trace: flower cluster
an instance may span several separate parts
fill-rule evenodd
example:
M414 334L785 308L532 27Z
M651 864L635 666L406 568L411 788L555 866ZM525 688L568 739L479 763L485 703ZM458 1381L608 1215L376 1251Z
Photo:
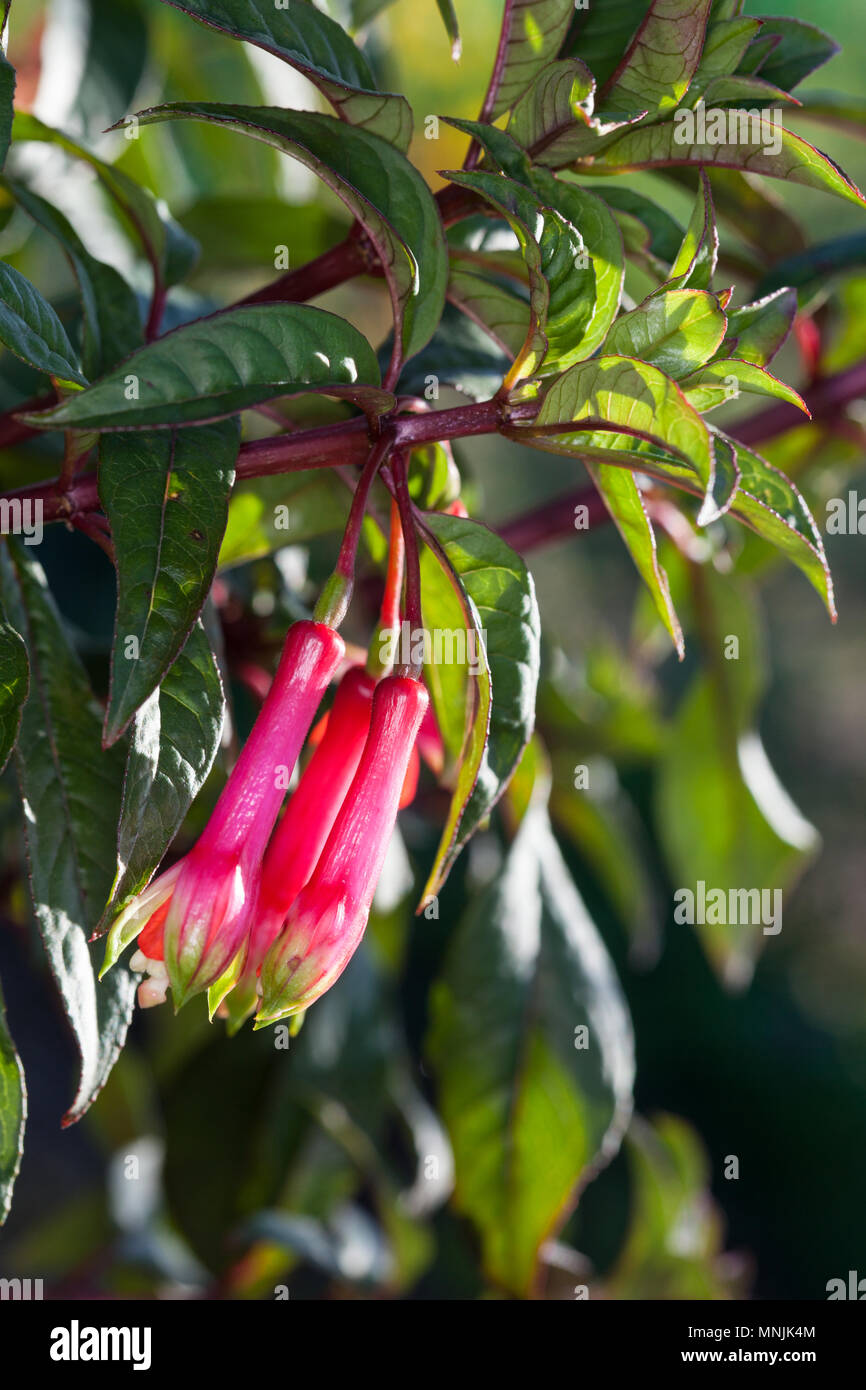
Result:
M157 878L116 919L108 936L105 971L137 936L131 967L147 973L138 993L142 1007L163 1001L170 986L176 1007L207 990L212 1014L219 1005L235 1028L257 1010L256 1027L302 1012L337 980L361 940L405 785L410 795L418 772L415 744L429 701L422 682L407 674L374 675L353 667L343 676L326 722L313 733L314 749L275 831L288 771L293 770L322 699L344 656L344 644L334 629L324 622L302 621L290 628L275 680L203 834L185 858Z

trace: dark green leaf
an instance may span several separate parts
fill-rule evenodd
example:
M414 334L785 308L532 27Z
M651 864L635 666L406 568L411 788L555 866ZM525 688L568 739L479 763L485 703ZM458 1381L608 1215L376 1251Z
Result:
M4 54L0 53L0 170L4 166L11 139L14 109L14 96L16 84L16 75L15 70L6 58Z
M122 276L112 267L92 257L62 213L19 181L6 178L2 182L23 209L60 244L69 261L78 284L83 313L83 355L85 372L92 379L105 372L138 346L142 339L142 328L136 296Z
M646 231L646 235L641 244L642 252L653 260L653 268L659 273L667 274L666 268L675 261L684 237L683 229L666 210L641 194L631 189L614 185L603 187L601 194L605 202L615 211L637 219ZM637 251L638 247L626 243L626 250Z
M246 306L190 323L140 349L102 379L52 409L25 418L42 428L88 428L122 430L210 422L270 399L311 389L350 395L359 383L378 385L379 367L368 341L345 320L312 306L283 303Z
M5 1003L0 987L0 1225L4 1221L11 1204L13 1188L19 1170L22 1152L27 1109L27 1098L23 1068L7 1026Z
M533 1286L539 1247L565 1218L577 1188L617 1151L630 1111L634 1061L631 1028L619 986L601 940L569 876L543 809L535 807L526 815L499 875L469 911L451 944L443 976L434 988L429 1052L438 1084L440 1108L454 1147L456 1170L455 1204L480 1230L487 1275L510 1292L525 1296Z
M33 903L46 953L80 1054L80 1076L76 1095L63 1123L70 1124L81 1117L105 1083L125 1039L133 1005L135 980L123 965L115 967L109 979L97 986L97 951L87 941L106 901L111 883L116 827L120 808L123 759L121 750L102 751L100 739L101 715L80 662L68 644L39 566L17 544L0 553L0 573L6 613L27 642L31 672L30 694L24 710L16 760L21 791Z
M51 306L25 277L11 266L0 262L0 343L37 370L66 382L84 382L76 357L62 324Z
M712 0L652 0L649 10L624 57L602 93L605 109L630 110L645 108L654 117L662 115L676 107L686 92L699 63Z
M137 713L129 746L121 812L117 832L117 870L110 900L99 926L104 927L145 887L180 827L189 808L207 776L219 747L225 709L220 676L202 625L196 621L181 654L167 670L158 687Z
M487 332L511 358L516 357L527 337L530 319L530 306L527 298L509 287L486 278L470 269L463 269L460 261L455 259L452 264L448 290L449 300Z
M142 124L177 119L202 119L254 136L297 159L318 175L344 202L370 235L387 277L406 358L421 349L434 332L441 315L447 277L447 258L441 220L428 186L407 159L380 137L320 114L201 103L187 105L176 103L138 113Z
M488 729L483 707L477 720L487 731L468 799L463 784L457 788L449 822L425 893L436 893L460 849L488 815L504 791L534 727L536 689L538 684L540 623L533 581L521 558L495 534L476 521L427 512L423 523L438 544L439 553L470 599L484 636L484 646L493 684Z
M437 6L442 17L451 46L451 56L453 61L459 61L461 55L462 47L458 21L453 0L436 0Z
M573 24L561 54L579 57L594 74L597 83L602 86L610 79L648 11L650 0L606 0L603 4L589 3L586 8L576 11Z
M52 84L52 117L58 124L97 140L119 112L128 111L143 75L147 58L148 25L141 0L82 0L81 5L49 5L42 40L43 66L47 88L49 74L55 76L57 72L46 55L62 55L65 81Z
M29 666L26 647L19 633L0 614L0 772L4 769L17 740L22 714L22 710L28 694L29 682Z
M239 426L235 420L193 429L109 434L100 441L99 496L110 523L116 556L118 592L110 695L105 719L104 742L115 743L138 708L155 691L185 643L210 588L225 527L239 441Z
M442 387L450 386L474 400L485 400L491 397L500 385L510 365L510 359L486 332L451 305L446 302L440 325L429 344L404 366L396 388L400 393L420 396L428 400L437 400Z
M234 38L249 41L288 62L319 88L343 120L386 139L403 151L408 149L413 127L412 110L403 96L380 92L365 57L340 25L306 0L293 0L279 7L271 0L162 0L194 18Z
M755 290L756 295L765 295L784 287L791 287L806 295L821 290L832 276L866 265L866 233L855 233L813 246L778 263L761 279Z
M764 21L758 35L750 46L740 67L743 72L759 72L762 78L790 92L809 74L839 52L839 46L820 29L799 19L773 17Z
M502 55L498 90L490 116L493 121L510 108L526 89L539 71L557 55L574 13L573 0L511 0L505 11L497 63Z

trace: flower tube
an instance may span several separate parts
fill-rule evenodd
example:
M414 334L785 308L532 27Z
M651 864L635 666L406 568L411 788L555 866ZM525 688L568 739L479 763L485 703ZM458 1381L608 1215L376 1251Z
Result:
M282 931L265 956L261 971L263 1000L254 1025L258 1028L305 1010L338 979L361 940L397 813L407 768L428 699L423 683L409 676L391 675L378 682L373 700L371 723L358 768L311 877L290 908Z
M146 928L142 942L153 955L141 951L132 961L144 964L153 978L139 990L142 1005L158 1002L170 983L176 1008L193 995L209 988L245 951L263 855L284 795L284 789L323 694L342 659L345 644L333 628L322 622L302 621L290 628L275 679L253 728L200 839L185 858L149 885L118 917L109 932L103 975L130 942Z

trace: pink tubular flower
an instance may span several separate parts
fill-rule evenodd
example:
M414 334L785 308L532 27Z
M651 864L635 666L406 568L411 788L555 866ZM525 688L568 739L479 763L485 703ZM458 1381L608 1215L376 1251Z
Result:
M104 974L131 940L146 928L142 944L154 954L133 956L133 968L145 968L153 978L140 986L139 999L143 1006L161 1001L170 983L177 1008L193 995L209 988L231 967L242 963L258 889L262 858L283 798L286 784L321 699L344 653L344 642L332 628L320 622L301 621L289 630L277 673L254 726L201 837L189 854L146 888L117 918L108 936Z
M358 666L348 669L338 688L332 708L324 721L324 732L291 797L264 858L258 903L243 973L226 1000L226 1011L235 1029L252 1013L257 1002L257 975L263 959L281 929L291 905L312 874L361 759L370 724L376 678Z
M263 1000L254 1025L258 1028L305 1010L338 979L361 940L395 820L406 770L429 698L422 683L410 677L391 675L378 682L373 700L370 728L356 772L313 873L291 906L283 929L265 957L261 971Z

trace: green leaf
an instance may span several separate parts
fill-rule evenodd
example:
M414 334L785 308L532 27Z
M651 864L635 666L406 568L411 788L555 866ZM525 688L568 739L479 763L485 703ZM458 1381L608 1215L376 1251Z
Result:
M439 561L446 565L469 600L484 635L483 647L492 680L488 728L483 693L472 731L480 724L487 735L480 747L474 742L468 764L475 762L471 784L459 780L447 824L425 894L437 892L458 853L502 795L533 731L539 667L540 622L533 581L521 558L496 535L476 521L427 512L423 524L437 544ZM463 716L463 709L450 713L451 720Z
M698 143L689 139L689 129L677 120L630 130L619 136L597 156L592 166L592 173L622 172L673 166L700 166L729 168L786 180L793 183L832 193L861 206L866 205L866 200L858 188L826 156L799 137L775 124L771 124L769 145L779 138L781 145L779 153L767 153L765 145L750 143ZM749 120L748 112L737 112L732 108L722 114ZM677 117L693 114L679 111Z
M128 753L121 811L117 831L116 875L109 902L99 926L106 931L111 921L148 882L183 822L189 808L204 783L219 748L225 705L219 673L201 622L195 622L185 646L135 718Z
M719 241L716 227L711 187L706 173L701 169L695 207L682 243L670 272L671 280L678 288L710 289L717 262Z
M510 357L516 357L526 339L530 321L530 307L526 297L469 269L464 269L459 260L453 260L449 280L448 299L489 334Z
M0 53L0 170L4 166L12 135L12 127L14 112L14 96L16 84L16 73L14 67L9 63L4 54Z
M0 343L37 370L65 382L84 383L75 352L55 311L26 277L9 265L0 262Z
M22 716L22 710L28 694L29 684L29 665L25 643L19 633L0 614L0 773L4 769L17 740Z
M228 519L219 555L219 567L224 568L269 554L287 545L294 545L343 528L347 518L350 494L331 468L305 470L252 480L233 489L229 504Z
M640 305L616 320L604 343L604 355L614 354L641 359L678 381L709 361L721 345L726 329L726 319L715 297L699 289L658 290Z
M82 1116L104 1084L124 1042L133 1007L135 980L124 966L116 967L109 979L97 986L97 952L87 941L109 893L116 827L120 807L123 760L121 750L102 751L100 740L101 715L80 662L68 644L39 566L15 543L0 553L0 582L8 618L24 636L30 656L31 682L16 753L34 909L45 949L80 1054L80 1074L75 1098L63 1122L68 1125Z
M635 219L642 225L646 235L639 244L630 244L626 240L626 249L636 253L640 251L643 256L649 259L653 270L667 278L667 268L676 260L684 235L682 227L666 210L645 196L630 189L612 185L603 189L602 197L607 205L616 212Z
M647 513L640 490L631 471L617 467L587 464L588 469L631 555L637 569L648 588L658 614L671 639L681 661L685 651L682 629L673 604L668 577L660 560L653 526Z
M117 741L137 709L155 691L187 640L210 589L225 528L239 442L239 426L236 420L185 430L108 434L100 442L99 497L111 525L116 557L118 596L111 669L111 685L103 735L106 746Z
M455 1205L476 1225L482 1240L484 1268L491 1279L512 1293L525 1296L533 1287L539 1248L563 1223L579 1186L616 1152L629 1116L634 1063L631 1029L621 990L601 940L571 880L542 807L527 813L496 879L469 910L451 944L442 977L433 988L428 1049L438 1085L439 1107L453 1144L456 1169Z
M437 6L443 21L451 46L451 56L453 61L459 61L462 50L462 43L459 28L459 24L454 5L453 0L436 0Z
M727 358L707 364L681 380L680 384L687 399L702 414L744 393L776 398L786 401L800 409L811 419L808 408L799 393L755 363L735 358Z
M733 449L740 474L740 482L730 513L743 521L785 555L804 572L825 603L832 619L837 620L832 580L820 532L804 499L792 482L782 473L753 451L731 438L722 436Z
M697 1134L680 1118L664 1114L656 1116L651 1125L634 1118L624 1143L629 1160L631 1200L628 1234L616 1263L604 1280L604 1296L615 1300L722 1301L744 1297L738 1265L722 1254L724 1223L710 1192L710 1165ZM680 1238L684 1230L690 1232L687 1242Z
M615 132L642 119L646 114L646 110L603 118L593 114L595 102L595 81L586 66L577 59L567 59L549 65L542 70L515 107L509 122L508 133L531 153L534 163L554 169L562 168L596 151Z
M740 308L727 311L727 331L719 356L728 355L763 366L773 358L787 339L797 311L797 297L794 289L782 288Z
M505 217L518 237L529 272L531 320L526 341L505 379L509 388L525 377L557 371L582 357L582 345L595 308L595 274L579 230L563 215L548 206L528 188L512 179L480 171L452 171L448 175L454 182L476 191Z
M734 17L718 19L712 17L709 25L699 64L688 90L689 106L699 96L704 95L711 81L720 76L726 76L735 72L751 41L761 29L761 21L753 18Z
M712 0L652 0L649 10L622 61L602 93L605 108L613 110L645 107L653 117L662 115L677 106L686 92L700 60Z
M571 368L554 382L531 426L520 430L521 437L533 433L532 446L559 452L565 452L617 464L616 451L622 451L623 465L654 472L646 444L673 451L686 463L678 472L701 483L704 500L698 523L705 524L719 514L714 496L715 462L711 435L698 413L689 405L678 386L655 367L621 356L604 356ZM586 420L590 428L578 432L534 433L571 421Z
M679 705L659 769L656 796L657 825L673 884L695 895L695 911L702 881L707 892L722 889L727 904L729 889L762 890L785 894L817 848L817 834L795 808L779 784L754 727L756 704L762 682L763 637L756 625L754 600L730 582L722 586L709 573L701 572L707 665ZM729 984L741 986L748 982L758 947L767 940L761 924L730 921L727 910L720 920L693 923L709 958ZM724 644L738 637L738 660L724 660ZM676 916L674 930L689 929Z
M3 991L0 986L0 1225L4 1221L10 1209L14 1184L20 1167L27 1110L27 1097L23 1067L8 1029Z
M413 123L411 107L403 96L379 92L366 58L340 25L306 0L293 0L279 8L270 0L162 0L191 17L234 38L249 41L289 63L311 81L333 105L341 119L384 138L405 152L411 139Z
M510 359L487 332L451 304L446 303L440 324L429 344L404 366L395 389L402 394L422 396L434 384L437 388L448 385L475 401L488 400L500 385L510 365Z
M539 71L556 58L574 13L573 0L511 0L505 11L497 56L500 75L498 90L490 115L492 121L509 109L526 89Z
M91 256L63 214L17 179L4 178L1 183L30 217L59 243L71 266L78 285L83 314L83 353L85 374L92 379L99 376L141 344L142 328L136 296L122 276L112 267Z
M274 303L242 307L184 325L134 353L102 379L49 410L21 418L38 427L124 430L214 421L272 398L314 389L341 396L366 382L378 385L379 365L367 340L346 320L308 305Z
M600 347L619 310L624 282L624 257L623 240L615 219L602 198L588 189L554 177L542 169L535 169L533 177L534 190L552 207L578 229L583 240L595 277L595 301L580 347L581 358L589 357Z
M198 246L171 217L164 205L159 203L152 193L121 170L95 156L86 148L62 132L47 125L31 114L17 111L13 126L14 140L44 142L57 146L67 154L88 164L133 231L152 267L156 284L167 288L185 278L197 258Z
M647 12L649 0L605 0L604 4L588 4L587 9L577 10L561 56L572 55L580 58L594 74L597 83L602 86L611 78Z
M772 17L763 21L760 31L740 65L740 72L759 72L762 78L790 92L808 75L840 51L838 44L816 26L797 19Z
M198 119L213 122L255 137L294 157L313 171L339 196L367 232L382 263L391 294L395 318L405 357L410 357L428 342L441 317L447 278L447 257L440 216L427 184L406 158L380 137L321 114L202 103L187 105L176 103L138 113L142 125L176 119Z

